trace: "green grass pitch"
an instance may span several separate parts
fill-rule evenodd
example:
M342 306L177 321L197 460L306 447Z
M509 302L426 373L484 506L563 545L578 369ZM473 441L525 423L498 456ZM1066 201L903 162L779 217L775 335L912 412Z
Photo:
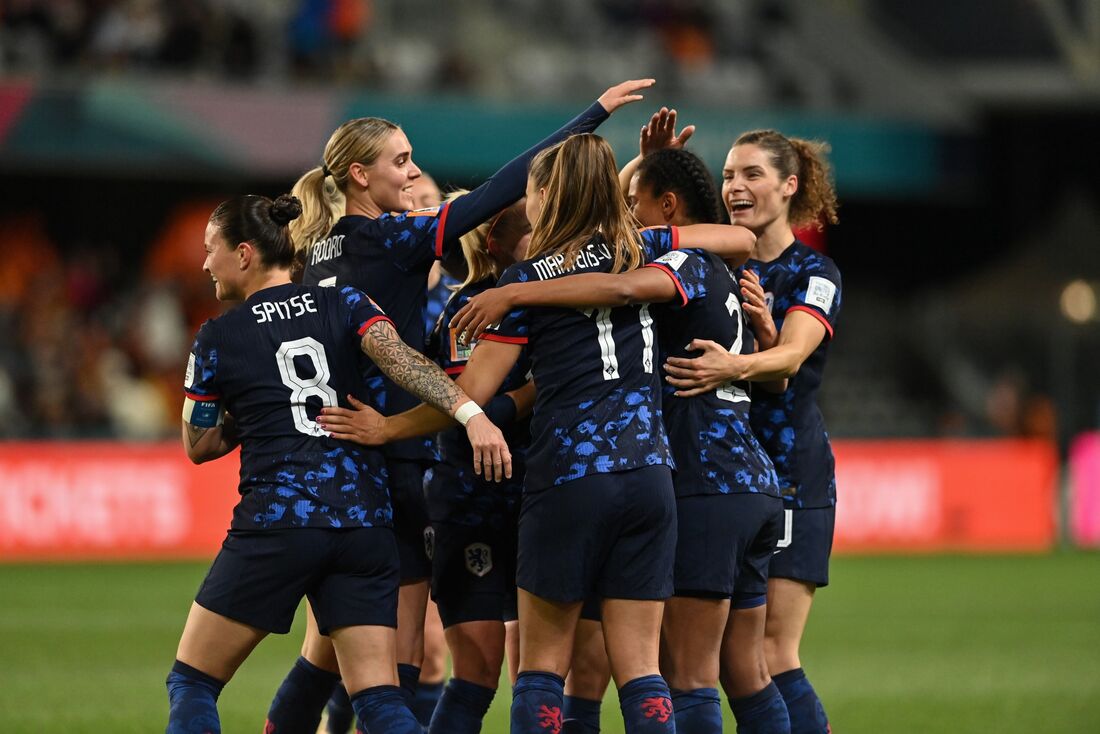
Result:
M905 732L1100 732L1100 553L1059 553L1046 556L956 556L837 558L832 564L833 584L819 593L804 643L803 661L823 700L837 734ZM207 566L190 564L50 565L0 565L0 733L163 732L167 708L164 682L189 604ZM260 733L270 697L297 654L302 628L301 612L293 633L267 639L241 669L219 700L224 732ZM506 732L509 698L506 686L497 697L483 731ZM613 691L604 705L604 732L622 732ZM726 732L736 731L727 709Z

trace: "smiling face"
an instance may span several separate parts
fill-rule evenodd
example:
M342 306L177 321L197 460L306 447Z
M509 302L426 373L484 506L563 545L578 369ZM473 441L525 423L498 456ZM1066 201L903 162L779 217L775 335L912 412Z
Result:
M413 192L414 183L421 175L421 171L412 160L412 147L402 129L395 129L390 135L377 159L370 165L354 163L349 166L349 175L366 184L366 190L373 202L384 212L394 212L407 211L416 208Z
M755 144L743 144L732 147L723 166L722 198L732 224L745 226L758 235L777 220L787 223L791 198L797 190L798 183L796 175L782 177L765 150Z
M229 247L219 227L213 222L209 222L205 230L204 245L207 254L202 269L211 276L215 283L215 295L219 301L229 301L242 300L240 256L236 250Z

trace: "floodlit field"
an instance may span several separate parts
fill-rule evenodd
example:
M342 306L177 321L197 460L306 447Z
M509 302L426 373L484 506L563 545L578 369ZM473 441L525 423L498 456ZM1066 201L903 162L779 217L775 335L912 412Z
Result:
M804 663L820 693L837 734L904 732L1100 732L1100 554L1061 553L1042 557L840 558L833 562L834 585L820 592L804 648ZM163 732L167 707L164 682L190 600L205 571L205 564L134 564L128 565L0 566L0 733ZM268 639L250 658L220 698L223 731L260 733L270 697L297 654L302 624L301 613L294 633ZM509 694L502 688L490 712L485 732L506 732ZM604 732L621 732L614 693L605 703ZM727 732L735 730L727 711Z

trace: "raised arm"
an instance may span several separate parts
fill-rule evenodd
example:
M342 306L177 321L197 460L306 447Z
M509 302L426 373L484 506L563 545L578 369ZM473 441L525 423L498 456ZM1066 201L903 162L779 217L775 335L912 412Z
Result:
M643 267L626 273L618 274L588 273L564 276L551 280L514 283L490 289L472 298L453 318L450 325L460 333L464 342L475 340L486 328L499 321L514 308L526 306L551 306L572 308L618 306L634 303L663 302L673 300L680 295L672 278L656 268Z
M654 79L625 81L608 89L586 110L552 134L509 162L478 187L448 205L440 225L438 255L442 255L443 251L459 245L459 237L479 225L495 213L517 201L524 194L528 168L532 159L542 150L558 143L575 134L592 132L616 110L625 105L642 99L640 91L654 85Z
M642 159L652 152L665 148L681 149L696 130L694 125L687 126L679 133L675 132L677 111L663 107L654 113L648 123L641 128L639 142L639 155L627 163L619 173L620 186L624 196L628 196L630 182Z

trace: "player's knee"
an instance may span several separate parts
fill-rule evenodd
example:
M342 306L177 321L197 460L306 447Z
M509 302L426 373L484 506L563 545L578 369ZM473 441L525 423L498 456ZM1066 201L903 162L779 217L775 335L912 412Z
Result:
M302 646L301 656L316 667L329 672L338 672L339 668L335 650L330 640L321 636L315 637L307 634Z
M723 660L721 669L720 682L727 695L732 698L738 698L754 694L766 687L770 680L768 665L763 655L743 655L731 660Z
M796 640L792 640L788 638L769 636L764 637L763 644L763 655L767 670L774 674L799 667L798 645Z

